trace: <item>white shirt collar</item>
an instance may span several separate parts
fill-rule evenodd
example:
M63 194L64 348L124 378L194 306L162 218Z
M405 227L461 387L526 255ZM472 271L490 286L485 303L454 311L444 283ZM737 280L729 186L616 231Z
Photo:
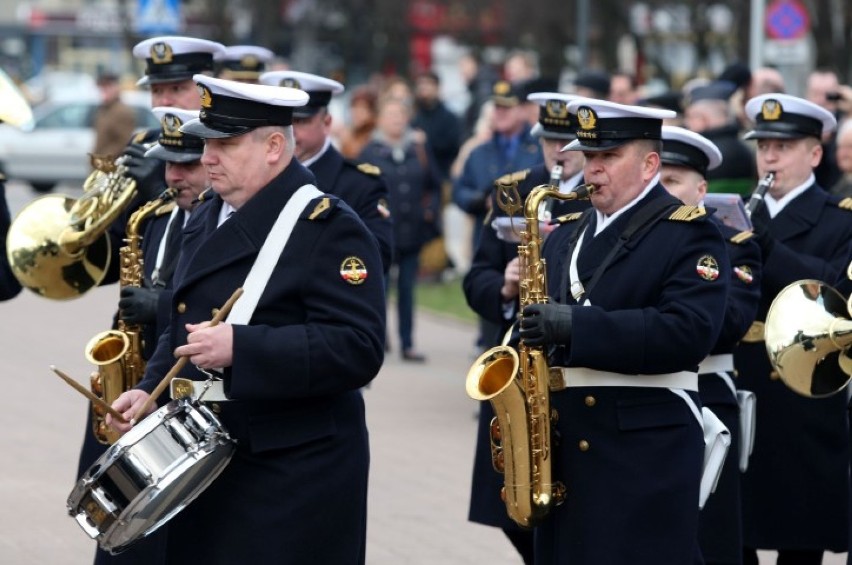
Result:
M236 210L233 206L228 203L223 201L219 214L218 219L217 227L221 226Z
M812 172L808 179L801 185L795 188L778 200L774 199L769 193L766 194L764 199L770 218L773 218L784 209L785 206L798 196L807 190L815 181L815 176Z
M653 177L649 183L640 194L626 205L608 217L596 209L595 208L596 218L596 229L594 235L596 236L621 215L628 210L633 207L650 192L652 188L658 184L661 176L659 173Z
M581 169L579 172L567 179L560 182L559 188L559 192L563 194L569 193L574 188L579 185L583 175L583 171Z
M326 137L324 144L320 151L314 155L307 159L301 162L303 166L308 167L322 157L332 143L330 137Z

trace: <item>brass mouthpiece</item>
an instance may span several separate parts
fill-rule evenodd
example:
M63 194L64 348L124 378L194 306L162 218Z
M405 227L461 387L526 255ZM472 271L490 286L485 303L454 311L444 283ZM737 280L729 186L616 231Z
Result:
M580 200L589 199L592 194L597 190L596 186L590 183L579 185L575 188L568 194L575 195L574 199Z

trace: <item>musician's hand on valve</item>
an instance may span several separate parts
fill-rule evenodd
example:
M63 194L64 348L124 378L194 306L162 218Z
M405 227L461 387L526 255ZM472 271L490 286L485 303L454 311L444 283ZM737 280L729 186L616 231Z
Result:
M559 304L532 304L524 307L520 323L520 337L526 345L536 347L548 345L568 345L570 342L572 326L572 306Z
M113 428L122 435L131 429L132 425L131 421L137 423L156 409L156 404L153 404L146 414L136 414L150 396L147 392L137 389L131 389L121 394L114 402L110 405L125 418L126 422L122 423L113 418L111 414L106 415L106 424Z
M179 347L174 352L177 357L187 356L192 364L203 369L231 367L233 359L233 328L230 324L222 323L212 326L207 321L199 324L185 324L188 331L187 344Z
M158 197L165 188L165 184L162 161L155 158L146 158L144 154L147 150L142 144L129 144L122 155L126 156L125 164L128 174L137 182L137 191L146 200L152 200Z
M119 316L126 322L132 324L151 324L156 322L158 306L159 291L150 288L136 287L125 287L120 290L119 310L120 308Z

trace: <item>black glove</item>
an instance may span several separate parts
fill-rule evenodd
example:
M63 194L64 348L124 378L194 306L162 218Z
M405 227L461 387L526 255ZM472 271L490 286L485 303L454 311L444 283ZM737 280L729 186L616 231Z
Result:
M520 322L520 337L526 345L536 347L548 345L563 345L567 346L570 342L572 323L572 306L559 304L532 304L524 308L522 314Z
M769 232L769 223L771 219L767 209L765 203L760 203L750 217L753 227L753 231L756 241L760 248L764 259L768 256L775 244L775 240Z
M126 322L132 324L151 324L156 322L158 307L159 291L150 288L138 287L123 287L120 292L119 309L120 309L119 316Z
M123 153L128 174L136 181L138 194L146 201L155 199L165 190L164 161L154 158L145 158L146 148L140 144L133 143L128 146Z

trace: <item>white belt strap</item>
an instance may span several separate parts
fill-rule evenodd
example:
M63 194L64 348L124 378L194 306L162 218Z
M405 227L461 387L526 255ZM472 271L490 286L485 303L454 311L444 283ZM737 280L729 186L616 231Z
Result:
M711 355L704 359L699 365L698 374L705 374L732 371L734 370L733 354L720 354L718 355Z
M579 387L598 386L609 387L613 386L666 388L681 389L697 392L698 388L698 379L696 373L687 371L673 373L645 375L639 374L626 374L595 370L582 367L561 368L553 367L561 371L564 387Z
M244 292L240 299L234 305L225 322L232 324L248 324L262 294L301 213L311 200L323 194L313 185L307 184L298 189L283 208L266 239L243 285Z
M579 250L582 245L586 231L585 228L582 234L581 234L576 243L571 256L569 267L570 291L575 300L579 300L585 291L583 284L579 279L577 264ZM586 305L588 305L588 300L586 300Z

